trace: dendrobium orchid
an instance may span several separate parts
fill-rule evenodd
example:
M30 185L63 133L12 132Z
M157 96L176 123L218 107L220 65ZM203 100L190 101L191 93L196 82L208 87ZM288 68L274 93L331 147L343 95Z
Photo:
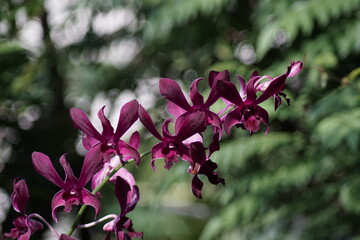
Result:
M168 102L168 111L176 118L180 117L179 116L191 114L195 112L201 112L205 113L204 123L206 126L211 125L213 128L213 141L210 147L211 152L218 150L218 142L221 137L222 129L222 124L219 116L215 113L210 110L210 108L220 97L217 92L215 87L218 81L230 81L230 77L229 72L227 70L220 72L214 71L210 71L208 81L209 85L211 89L207 100L204 102L204 97L200 94L198 88L198 84L204 79L200 78L194 80L190 88L190 98L192 102L192 105L189 104L182 91L179 84L175 81L171 79L166 78L160 79L159 86L160 92Z
M139 164L140 160L140 156L136 149L132 147L124 141L120 139L123 135L133 124L138 118L138 103L136 100L132 100L124 105L121 109L117 127L115 132L110 122L104 113L105 106L98 111L98 116L102 124L103 130L101 134L97 131L84 112L80 109L72 108L70 112L74 127L78 129L84 133L83 142L84 147L88 150L100 144L100 150L105 154L104 160L107 161L114 155L128 156L135 159L136 163Z
M127 240L133 238L143 238L143 232L136 232L133 228L132 220L125 215L134 209L139 199L139 194L138 187L135 185L135 181L131 173L124 169L121 175L116 177L115 188L115 194L117 198L120 205L121 210L120 215L110 222L104 225L103 229L109 232L105 240L110 240L110 232L115 232L116 240Z
M65 173L65 180L62 180L55 169L49 157L43 153L35 152L32 155L32 159L35 170L41 175L62 189L54 195L51 205L53 218L57 223L57 211L59 207L64 206L64 212L70 212L73 205L89 205L93 207L95 211L95 216L97 216L101 208L100 201L84 187L88 183L95 173L99 171L103 164L102 156L97 148L93 148L86 154L79 180L75 177L69 164L66 160L66 155L61 156L60 161Z
M269 129L269 116L266 110L258 105L271 97L275 97L275 111L281 103L281 96L286 97L286 95L282 92L284 88L287 77L292 77L298 74L302 67L302 63L300 61L295 63L293 61L288 68L287 72L277 77L273 78L266 76L259 76L257 72L253 73L248 83L245 86L245 81L243 77L239 76L238 78L240 82L241 88L239 93L234 84L230 82L221 80L217 82L217 90L219 95L235 106L236 108L226 115L224 122L224 129L229 134L232 127L239 124L242 127L250 131L250 135L254 132L260 131L260 123L264 123L266 125L266 129L265 133L267 133ZM261 83L262 80L268 78L269 82ZM261 96L257 96L257 92L262 92Z
M194 112L191 114L182 115L178 117L175 123L175 133L173 136L169 131L169 125L172 120L168 119L163 123L162 128L162 135L158 132L150 116L144 108L139 104L139 117L144 126L158 139L161 141L152 147L152 156L151 165L154 170L155 168L155 159L164 158L165 164L165 169L170 169L174 162L178 162L178 156L185 160L189 160L189 147L186 145L190 144L186 140L192 137L196 139L196 135L201 138L198 133L205 131L205 120L206 116L204 112Z
M193 162L187 172L194 174L192 182L192 191L195 196L200 199L203 197L201 193L203 185L203 182L199 179L198 175L200 174L205 175L212 184L216 185L220 183L225 185L225 180L218 177L218 173L213 171L217 168L217 164L213 162L206 156L206 152L204 147L201 142L194 142L190 144L190 155Z
M13 239L25 240L29 240L31 235L38 231L43 229L43 225L39 222L31 218L32 215L25 215L27 205L29 198L29 193L27 185L25 180L21 180L15 179L13 185L14 189L11 198L12 203L14 210L20 213L21 215L13 220L13 224L14 226L9 233L5 233L5 237Z

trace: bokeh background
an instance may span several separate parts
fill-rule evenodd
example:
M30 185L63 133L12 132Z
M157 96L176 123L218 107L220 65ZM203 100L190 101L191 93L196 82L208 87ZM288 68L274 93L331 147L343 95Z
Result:
M145 239L179 239L222 240L253 239L360 240L360 154L359 150L360 132L360 0L98 0L0 0L0 232L8 232L17 213L11 208L9 198L14 177L25 178L29 186L31 198L27 213L38 212L50 221L50 199L58 189L35 172L31 164L31 152L40 151L50 156L58 168L58 159L64 152L77 174L81 168L83 151L78 143L80 134L72 126L68 110L72 107L82 108L95 120L97 110L104 105L112 122L116 125L120 107L124 102L135 98L146 107L158 123L168 116L164 107L165 101L159 98L158 78L167 77L182 81L185 90L196 77L206 77L210 70L230 70L233 82L237 73L248 79L254 69L265 75L276 76L283 73L291 61L303 60L304 68L299 76L289 79L286 92L291 99L290 107L284 105L274 114L272 101L262 105L271 112L271 129L266 136L261 132L249 137L247 132L239 129L222 143L221 150L211 158L219 164L218 173L226 179L226 186L213 186L206 181L201 202L192 195L190 185L192 177L186 171L187 165L179 162L169 171L163 169L163 162L159 159L156 172L151 171L148 158L144 158L140 167L128 166L135 176L139 185L141 199L136 209L130 214L136 230L144 232ZM103 190L103 214L120 212L110 186ZM105 239L100 225L94 228L76 232L78 239ZM133 127L142 133L141 151L147 151L154 142L139 123ZM71 221L71 214L61 215L59 227L65 229ZM33 235L33 239L52 239L47 231ZM94 214L90 208L82 222L90 222Z

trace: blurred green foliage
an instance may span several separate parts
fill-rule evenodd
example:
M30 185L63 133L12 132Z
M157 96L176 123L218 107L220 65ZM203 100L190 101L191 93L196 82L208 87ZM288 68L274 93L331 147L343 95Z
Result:
M254 69L265 75L275 76L284 72L290 61L303 60L304 68L300 76L289 80L286 92L291 98L291 107L283 106L271 116L270 132L265 136L259 133L249 137L243 130L232 131L232 136L225 139L219 152L211 158L218 163L220 176L226 178L226 186L210 186L205 179L203 201L194 200L190 188L191 176L187 174L185 165L179 162L169 172L162 169L162 161L157 162L157 172L151 171L146 158L138 169L131 167L139 184L141 200L132 215L136 230L144 231L145 239L309 239L359 239L360 199L359 151L360 131L360 66L359 62L360 42L360 0L354 0L190 0L176 1L170 0L122 1L116 0L94 1L78 0L56 5L56 1L2 0L0 4L0 129L1 165L0 186L10 193L14 176L25 177L30 185L31 202L28 211L38 211L49 219L49 208L43 208L56 190L33 172L29 156L33 150L41 151L51 156L54 161L65 152L70 152L72 166L79 169L81 165L81 157L76 154L74 144L77 133L72 127L67 110L73 106L83 107L89 112L93 100L101 91L112 101L125 89L135 90L140 80L163 77L168 77L184 81L185 87L198 76L206 76L208 71L229 69L233 75L240 74L248 78ZM124 18L114 18L99 28L95 27L97 19L114 11L123 9ZM160 123L164 115L164 101L159 101L151 113ZM116 201L108 197L104 197L104 212L119 211ZM4 232L9 229L15 213L11 210L3 225ZM153 143L144 131L142 148L145 152ZM29 21L40 30L22 38L24 30L30 28ZM114 23L122 21L128 23L106 31ZM29 45L28 36L37 36L35 45ZM104 196L112 195L112 188L104 189ZM89 232L82 231L82 239L90 239ZM265 103L264 107L272 111L273 103ZM11 153L5 156L5 149L12 148Z

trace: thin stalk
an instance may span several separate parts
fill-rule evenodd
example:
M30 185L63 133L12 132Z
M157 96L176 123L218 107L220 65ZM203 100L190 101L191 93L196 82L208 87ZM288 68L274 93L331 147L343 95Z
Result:
M31 214L27 217L32 218L37 218L41 220L49 229L59 240L60 236L55 230L43 217L36 213L33 213Z

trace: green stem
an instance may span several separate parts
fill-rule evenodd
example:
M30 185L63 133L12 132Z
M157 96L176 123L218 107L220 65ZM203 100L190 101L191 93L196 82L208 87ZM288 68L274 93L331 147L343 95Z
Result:
M92 191L92 194L95 194L101 190L101 189L109 180L119 169L123 167L127 164L136 161L133 159L131 159L127 161L118 165L110 172L108 176L106 176L102 182ZM87 205L82 205L73 222L68 232L67 233L68 236L71 236L75 230L79 222L87 207ZM141 158L147 155L152 151L150 150L140 154L140 158Z

